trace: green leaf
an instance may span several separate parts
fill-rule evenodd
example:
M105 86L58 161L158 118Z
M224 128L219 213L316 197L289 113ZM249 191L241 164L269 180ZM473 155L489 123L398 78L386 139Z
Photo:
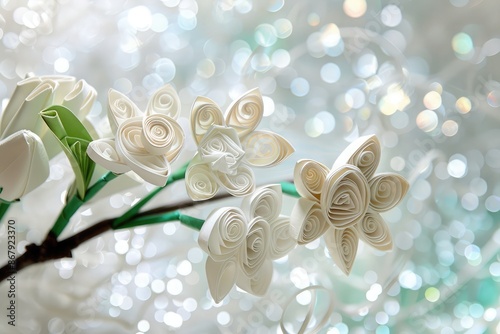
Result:
M96 164L89 158L86 152L88 145L93 139L81 122L70 110L63 106L54 105L40 112L41 117L48 127L50 131L54 134L69 160L75 175L75 180L78 196L83 199L89 185Z

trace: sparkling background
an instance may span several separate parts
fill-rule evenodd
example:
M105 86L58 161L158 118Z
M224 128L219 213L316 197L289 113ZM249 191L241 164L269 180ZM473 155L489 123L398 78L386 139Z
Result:
M383 153L380 171L396 171L408 178L412 186L404 202L385 215L392 232L396 249L386 255L361 244L351 276L345 277L333 264L321 240L295 250L289 256L275 262L275 272L269 294L259 299L234 289L221 305L214 305L208 293L204 269L205 256L197 245L197 233L175 223L108 233L75 249L74 258L33 266L17 275L17 333L150 333L167 332L198 333L281 333L280 320L288 332L297 332L311 302L314 306L309 328L321 325L322 333L494 333L500 330L500 226L500 41L498 17L500 3L494 0L398 1L333 0L329 1L172 0L152 1L0 1L0 98L4 106L18 81L28 73L72 75L86 80L98 90L98 102L89 117L100 135L110 134L105 112L109 87L125 93L143 109L152 91L169 82L178 89L184 107L180 122L187 131L190 106L197 95L206 95L224 107L249 88L260 87L265 103L265 117L261 126L279 133L291 141L297 152L284 165L257 173L259 184L283 180L283 175L291 177L295 160L308 157L330 165L345 146L360 135L376 133L382 141ZM52 160L49 181L10 209L7 216L16 220L18 252L29 243L41 241L58 213L73 173L63 155ZM64 235L70 235L102 219L121 214L153 187L120 177L101 196L74 216ZM182 182L168 188L149 207L186 198ZM195 149L191 136L175 167L190 159ZM218 202L185 211L203 219ZM7 249L6 222L0 225L0 249ZM0 309L5 310L8 300L2 283ZM12 331L2 314L0 332ZM286 199L285 210L289 214L295 200ZM240 200L231 198L222 205L238 205ZM3 264L7 253L0 251Z

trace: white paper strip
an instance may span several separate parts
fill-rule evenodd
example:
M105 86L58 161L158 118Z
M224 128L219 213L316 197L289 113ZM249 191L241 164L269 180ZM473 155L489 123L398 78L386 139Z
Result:
M359 238L356 228L352 227L344 229L338 229L331 227L325 234L325 241L330 254L332 258L337 265L346 275L350 274L356 256Z
M291 234L290 217L280 215L279 217L271 221L270 222L270 226L271 234L269 250L269 258L272 260L278 259L282 257L287 255L297 244Z
M260 269L267 257L270 239L270 228L268 222L258 216L249 223L248 230L244 246L241 250L240 259L241 268L244 274L248 277L254 277L255 275Z
M375 135L366 136L360 137L351 143L340 155L336 160L332 168L335 169L345 164L351 164L357 166L363 173L367 179L370 179L374 174L379 164L381 152L380 143Z
M250 220L256 217L260 217L269 222L274 221L280 215L282 203L282 195L281 186L278 184L274 184L258 188L250 195L244 198L241 205L242 210L245 212Z
M185 183L187 192L190 198L194 201L199 201L206 200L213 197L217 193L219 186L213 174L208 166L202 162L201 163L198 153L191 161L186 171L185 178Z
M266 259L259 269L254 275L250 277L241 272L238 274L236 283L239 288L253 295L257 296L261 296L265 295L269 287L272 280L273 268L272 261Z
M258 88L255 88L245 93L238 99L232 102L228 109L226 116L226 125L234 128L240 137L244 137L256 129L263 116L263 102L262 97Z
M369 182L370 190L371 193L370 206L378 212L385 212L395 207L404 197L409 188L408 182L400 175L393 173L383 173L374 176Z
M88 156L96 163L113 172L118 174L125 173L131 170L121 159L115 147L115 139L100 139L91 142L88 147L87 152Z
M293 209L290 217L291 231L291 235L294 240L296 240L299 245L307 244L315 240L324 234L331 225L327 222L319 203L301 197L296 203Z
M216 171L214 174L218 183L226 189L231 195L239 197L247 195L251 193L255 190L255 179L253 171L247 166L242 164L237 168L235 175L231 175L223 173Z
M191 116L191 128L193 136L195 140L196 144L199 144L203 137L210 129L213 125L224 126L225 122L222 113L217 104L210 99L206 97L197 97L192 107Z
M151 155L161 155L170 154L169 160L171 161L175 159L179 153L184 141L184 134L182 129L178 123L171 117L161 114L154 114L143 117L142 122L142 134L141 139L144 147Z
M324 183L327 176L330 171L326 166L316 161L307 159L297 161L294 170L294 183L299 194L303 197L315 201L320 201Z
M205 268L209 289L213 299L217 303L221 302L224 298L230 291L235 284L238 272L238 266L235 259L231 258L225 261L221 262L217 262L209 257L206 262Z
M256 130L245 136L242 142L242 146L245 151L245 160L251 165L257 167L269 167L277 165L290 156L294 151L294 149L287 140L273 132L263 131L258 131Z
M111 88L108 93L108 117L112 133L115 134L117 131L120 124L124 121L131 118L137 117L142 115L141 111L138 108L128 97L117 91Z
M376 212L368 210L361 222L356 225L359 235L360 239L367 243L369 245L379 250L383 251L387 251L391 250L393 246L391 234L389 229L387 225L381 216Z
M181 104L180 99L175 89L170 85L168 84L161 87L154 92L148 103L145 114L147 116L155 114L161 114L170 117L175 120L178 118L181 108Z

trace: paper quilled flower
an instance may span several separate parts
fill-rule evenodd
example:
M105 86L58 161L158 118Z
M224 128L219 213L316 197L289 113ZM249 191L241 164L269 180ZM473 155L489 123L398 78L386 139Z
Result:
M374 175L380 160L380 144L375 135L359 137L345 149L337 159L331 169L314 160L301 160L297 162L294 173L294 180L297 190L302 197L298 201L292 212L292 234L301 245L312 241L324 234L327 247L332 257L341 270L346 274L350 273L356 254L359 238L378 250L392 250L392 240L389 228L379 213L389 210L397 205L402 199L408 190L409 186L406 180L398 174L390 173L383 173Z
M214 196L221 187L234 196L244 196L250 194L255 188L255 178L251 167L267 167L277 165L289 156L294 150L287 140L273 132L256 130L263 116L263 104L262 97L258 89L253 89L244 94L229 106L225 118L216 103L205 97L198 97L194 102L191 113L191 128L198 150L188 167L186 173L186 188L191 199L197 201L208 199Z
M143 180L158 186L164 186L171 172L171 163L177 158L183 145L185 136L182 129L176 120L180 112L180 102L177 92L169 85L165 85L156 91L149 101L145 113L141 112L135 104L123 94L111 89L108 94L108 117L111 129L115 134L115 138L100 139L91 142L87 151L92 160L111 171L117 173L132 171L139 175Z
M272 260L280 258L287 254L295 247L296 243L290 235L290 225L289 218L280 214L282 199L281 187L277 185L270 185L258 189L253 193L244 198L241 208L233 207L227 207L216 209L210 214L201 228L198 241L200 246L208 255L206 266L206 273L210 292L216 303L220 302L229 292L235 284L241 289L258 296L265 294L271 281L273 271Z

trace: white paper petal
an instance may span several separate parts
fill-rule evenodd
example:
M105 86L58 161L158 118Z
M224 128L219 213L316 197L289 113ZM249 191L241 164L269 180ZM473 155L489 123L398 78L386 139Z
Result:
M213 125L224 126L225 124L223 115L217 104L210 99L206 97L198 97L195 101L192 107L191 116L191 127L192 133L196 143L199 144L203 137L210 129Z
M245 197L242 202L241 207L250 220L258 216L270 222L278 218L280 214L282 205L282 192L280 184L273 184L256 189L252 194Z
M184 134L182 129L178 123L171 117L161 114L154 114L143 117L142 121L142 143L145 149L152 155L168 155L174 158L177 157L184 142Z
M203 224L199 234L198 241L200 246L213 260L218 262L227 260L235 255L243 247L247 232L247 221L241 209L234 207L223 207L225 208L216 209L210 213L208 217Z
M247 135L256 129L262 118L263 114L263 102L262 97L258 88L255 88L245 93L238 99L232 102L228 109L228 112L226 116L226 124L235 129L240 137Z
M221 302L224 298L228 294L235 284L237 276L238 270L238 266L235 259L231 258L225 261L221 262L216 262L209 257L206 262L206 273L209 289L213 299L217 303Z
M368 180L373 176L379 164L381 152L380 143L375 135L366 136L360 137L351 143L341 154L336 160L332 169L335 169L345 164L351 164L357 166L363 173Z
M272 261L266 260L262 265L259 270L254 276L250 277L246 276L242 271L238 274L236 283L239 288L253 295L257 296L261 296L265 295L269 287L272 280L273 268Z
M70 93L74 86L76 81L75 77L64 75L46 75L39 78L44 82L56 82L55 88L53 99L53 104L62 104L65 96Z
M293 238L291 234L290 217L282 215L275 219L269 222L271 231L271 234L269 250L269 258L273 260L278 259L288 254L297 244L297 243Z
M8 201L12 201L20 198L34 189L44 182L49 175L49 164L47 155L44 147L39 137L30 131L26 130L21 130L0 141L0 189L1 187L0 198Z
M120 125L117 131L115 142L116 149L119 154L121 159L137 174L145 181L158 186L164 186L172 169L166 157L162 155L151 155L144 147L142 143L142 117L136 117L130 119L124 120Z
M387 251L391 250L393 246L391 234L389 229L387 225L381 215L375 212L368 210L363 219L356 225L359 235L360 239L376 249L383 251Z
M121 159L115 147L115 139L100 139L91 142L87 149L87 154L94 162L115 173L125 173L131 170Z
M394 208L403 199L409 188L408 182L400 175L392 173L383 173L374 176L369 182L370 191L371 193L370 206L375 210L379 212L383 212Z
M297 161L294 170L294 183L298 192L301 196L314 201L320 201L323 185L330 170L322 164L313 160L304 159Z
M325 217L318 202L309 200L305 198L300 198L296 203L292 211L290 218L290 227L291 237L300 245L309 243L315 240L324 234L330 226Z
M167 84L159 88L153 95L150 99L146 111L146 115L158 114L162 114L170 117L174 119L177 119L180 113L181 108L181 104L180 99L175 89L169 84Z
M270 226L266 221L259 217L258 217L249 222L248 231L244 245L241 250L240 259L241 268L244 274L248 277L254 277L264 263L267 258L270 239Z
M255 178L252 170L248 166L244 165L240 165L236 171L235 175L231 175L222 173L217 171L214 174L219 185L228 191L232 195L238 197L244 196L252 193L255 189Z
M272 132L266 131L252 131L249 135L245 136L242 142L242 146L245 151L245 160L251 165L257 167L269 167L274 166L280 163L288 157L294 152L294 149L286 139Z
M63 105L75 113L81 120L85 118L92 108L94 102L96 98L97 94L96 90L91 86L84 80L79 80L70 92L63 98L62 105Z
M356 228L352 227L341 229L330 228L325 234L325 242L332 258L337 265L346 275L350 274L357 252L359 237Z
M130 99L121 93L111 88L108 93L108 117L112 133L116 133L119 126L122 122L128 119L143 115L138 108Z
M220 126L212 126L203 138L199 145L198 150L200 158L205 162L209 164L210 168L214 171L235 175L237 170L241 163L245 154L243 150L239 139L235 130L231 128Z
M190 198L194 201L199 201L206 200L211 198L217 193L219 186L214 177L213 174L207 164L201 162L199 157L196 155L191 161L186 171L185 178L185 183L187 192Z
M370 200L370 193L369 186L365 177L361 171L356 167L351 165L345 165L335 170L332 170L328 175L322 188L321 206L324 214L328 221L336 228L344 228L352 226L359 222L367 211Z

